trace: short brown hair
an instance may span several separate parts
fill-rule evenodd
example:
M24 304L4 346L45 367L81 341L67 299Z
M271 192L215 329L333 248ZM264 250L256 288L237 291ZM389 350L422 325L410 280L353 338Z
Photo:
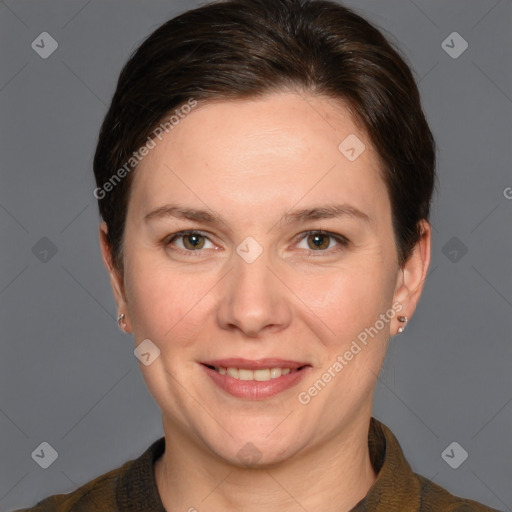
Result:
M410 69L398 52L375 27L351 10L334 2L322 0L229 0L209 4L186 12L168 21L151 34L132 55L121 72L113 99L102 125L94 159L94 170L97 186L101 188L146 140L158 124L174 110L193 98L199 102L256 97L275 91L300 90L343 101L350 109L356 122L370 139L381 160L383 176L391 202L396 245L400 266L406 261L419 237L419 220L428 219L435 178L435 143L421 107L419 92ZM98 198L100 214L108 227L108 236L117 269L123 270L122 252L124 227L133 172L129 172L105 197Z

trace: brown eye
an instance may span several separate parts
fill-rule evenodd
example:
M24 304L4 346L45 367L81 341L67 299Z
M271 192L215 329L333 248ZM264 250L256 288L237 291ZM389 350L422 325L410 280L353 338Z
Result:
M212 243L206 235L200 232L194 231L182 231L173 235L166 243L167 246L174 250L180 251L183 253L195 253L204 252L200 250L211 248L206 245L209 243L215 248Z
M344 236L337 234L315 230L304 233L301 238L298 247L310 251L310 253L315 252L321 254L323 253L328 254L342 249L348 246L349 240ZM300 247L303 243L305 246Z
M320 250L328 248L330 243L330 236L324 234L319 233L313 234L308 236L308 246L313 250Z
M192 234L181 235L183 242L184 247L189 250L193 250L202 249L205 243L204 239L205 237L199 234L195 233L190 233Z

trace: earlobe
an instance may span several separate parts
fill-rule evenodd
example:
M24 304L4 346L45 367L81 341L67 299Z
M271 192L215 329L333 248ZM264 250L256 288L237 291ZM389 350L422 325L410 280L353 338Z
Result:
M395 327L395 332L399 333L403 332L407 320L410 319L415 310L423 289L424 284L430 262L431 250L431 229L429 224L426 220L422 220L420 224L421 235L411 254L400 270L393 300L399 302L402 306L400 317L396 318L401 325Z
M119 327L123 332L127 332L127 324L125 319L126 315L123 313L119 313L121 314L118 314L117 320Z

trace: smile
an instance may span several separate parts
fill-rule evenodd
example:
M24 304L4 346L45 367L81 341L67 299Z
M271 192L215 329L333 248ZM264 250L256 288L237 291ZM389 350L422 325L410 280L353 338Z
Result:
M255 361L231 359L200 364L215 386L227 393L238 398L253 400L260 400L272 397L298 384L313 367L309 364L290 361L268 359Z
M284 368L266 368L254 370L255 371L249 369L232 367L217 367L206 365L210 368L216 371L222 375L227 375L238 380L249 381L257 381L262 382L281 377L283 375L299 371L303 366L296 369Z

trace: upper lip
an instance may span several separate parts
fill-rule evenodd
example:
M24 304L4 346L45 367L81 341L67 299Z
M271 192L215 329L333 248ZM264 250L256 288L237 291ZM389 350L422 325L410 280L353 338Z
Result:
M241 358L228 358L222 359L202 361L202 364L216 367L233 368L239 368L251 370L255 370L265 368L289 368L293 370L297 369L303 366L309 366L308 362L303 362L274 358L265 358L252 360Z

